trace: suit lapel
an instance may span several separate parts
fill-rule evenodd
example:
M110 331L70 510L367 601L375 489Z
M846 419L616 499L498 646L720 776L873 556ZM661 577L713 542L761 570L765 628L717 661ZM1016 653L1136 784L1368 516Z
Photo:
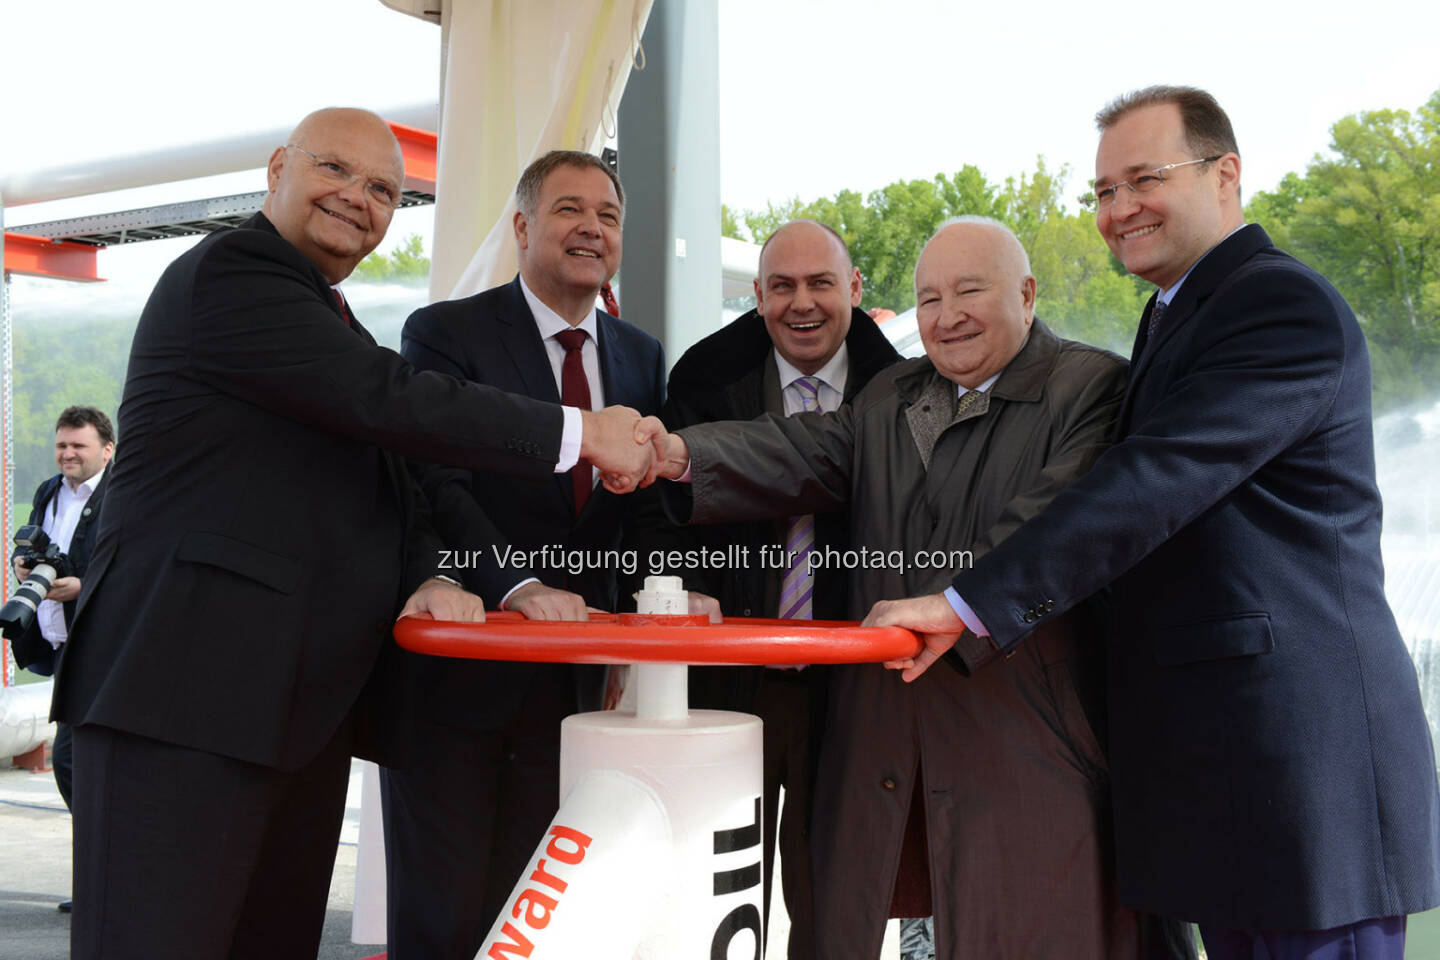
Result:
M761 403L760 407L753 407L754 412L749 415L750 418L758 417L761 413L770 413L782 417L786 415L784 393L785 385L780 382L781 379L776 354L772 351L767 356L758 393ZM753 398L750 403L754 403Z
M536 322L522 291L518 274L499 300L493 320L493 327L498 344L505 353L523 384L525 395L547 402L560 403L560 397L546 348L540 336Z
M498 300L493 320L494 334L499 347L505 354L523 385L523 393L535 399L558 404L561 399L550 357L533 314L525 297L517 275ZM570 472L554 474L549 481L556 512L573 517L575 501Z
M633 407L640 406L631 378L627 359L618 346L618 334L614 327L615 319L597 309L597 347L605 405L622 404Z
M351 329L365 342L371 346L376 346L376 341L366 328L357 320L352 317L349 322Z
M767 354L764 361L724 387L724 407L729 419L750 420L768 411L783 416L783 407L779 401L778 375L772 355ZM767 402L769 393L773 391L776 402L773 406Z
M1150 359L1148 349L1148 328L1149 320L1158 298L1158 289L1151 297L1144 308L1132 349L1129 372L1121 409L1118 419L1118 436L1124 436L1128 431L1130 412L1135 392L1146 362Z
M1172 300L1152 338L1146 332L1159 293L1153 294L1142 316L1132 355L1130 372L1119 420L1121 437L1129 432L1133 401L1139 386L1160 355L1188 325L1217 288L1231 276L1239 266L1272 243L1263 228L1256 224L1249 224L1236 231L1207 253L1194 268Z

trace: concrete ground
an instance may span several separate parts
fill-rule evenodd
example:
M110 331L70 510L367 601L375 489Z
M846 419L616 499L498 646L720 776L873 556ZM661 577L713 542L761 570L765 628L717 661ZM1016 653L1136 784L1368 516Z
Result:
M0 771L0 960L66 960L69 956L69 916L56 910L56 904L70 896L70 817L56 789L52 773L34 773L9 766L8 757ZM383 946L359 946L350 942L359 808L359 762L353 768L344 830L339 844L321 948L316 960L357 960L383 951Z
M69 916L56 910L56 905L70 894L71 857L70 853L71 821L49 772L35 773L9 766L8 758L0 765L0 960L66 960L69 956ZM350 942L360 804L360 762L354 762L344 826L338 848L322 943L317 960L357 960L382 952L384 945L357 945ZM770 957L781 958L789 924L779 895L772 904ZM880 960L898 959L898 928L892 920Z

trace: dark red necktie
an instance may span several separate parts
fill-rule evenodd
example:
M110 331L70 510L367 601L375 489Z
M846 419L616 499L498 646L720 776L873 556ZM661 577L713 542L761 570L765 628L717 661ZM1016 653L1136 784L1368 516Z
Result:
M351 323L349 314L346 308L344 300L338 288L330 287L332 293L340 309L342 318L346 323L348 327Z
M556 334L555 338L565 350L561 376L561 400L563 405L577 407L583 410L591 410L591 393L582 360L582 348L588 336L584 330L570 329ZM591 464L582 457L571 471L575 503L575 512L577 516L581 513L591 492L592 484Z

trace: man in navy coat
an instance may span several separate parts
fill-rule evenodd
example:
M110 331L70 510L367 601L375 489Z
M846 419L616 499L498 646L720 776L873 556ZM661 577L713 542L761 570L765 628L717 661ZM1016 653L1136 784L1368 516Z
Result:
M1440 904L1440 811L1434 758L1414 670L1384 597L1380 551L1381 505L1374 478L1368 356L1364 336L1346 302L1322 276L1273 247L1262 228L1242 222L1238 152L1228 118L1210 95L1187 87L1153 87L1126 95L1102 111L1094 188L1098 230L1127 269L1157 286L1137 333L1117 444L1082 478L940 594L878 603L866 623L904 625L926 632L926 650L904 666L909 680L945 656L944 669L976 670L1010 651L1036 628L1109 583L1115 598L1109 650L1110 740L1120 889L1126 905L1199 923L1210 957L1402 957L1406 915Z

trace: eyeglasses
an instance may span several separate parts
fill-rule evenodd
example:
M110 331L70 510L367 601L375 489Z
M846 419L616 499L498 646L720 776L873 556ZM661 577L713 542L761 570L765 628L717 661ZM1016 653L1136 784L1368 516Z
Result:
M392 210L398 206L401 196L399 188L383 180L375 178L366 179L364 175L350 170L342 161L323 158L294 144L286 144L285 149L294 149L308 157L313 162L315 170L320 177L338 188L346 188L365 178L366 193L377 203Z
M1222 155L1171 163L1127 180L1122 180L1086 194L1079 198L1081 204L1091 210L1097 210L1110 204L1115 200L1121 187L1126 187L1133 193L1148 193L1161 186L1165 181L1165 172L1195 164L1208 163L1220 159Z

